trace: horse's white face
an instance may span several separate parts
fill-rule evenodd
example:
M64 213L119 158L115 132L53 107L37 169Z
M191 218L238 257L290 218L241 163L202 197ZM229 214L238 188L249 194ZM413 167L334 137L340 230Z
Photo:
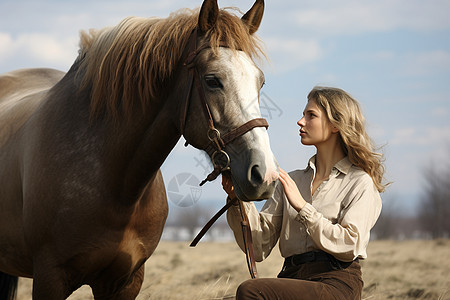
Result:
M223 135L249 121L256 118L261 118L259 103L259 93L264 81L264 75L247 54L241 51L234 51L228 48L220 47L217 56L209 49L201 52L197 60L196 64L207 102L211 111L215 126ZM265 199L271 196L278 176L277 163L271 150L267 130L263 127L256 127L235 140L226 146L225 150L230 157L231 171L236 194L243 200L250 200ZM205 139L207 131L207 123L200 106L194 105L199 113L192 112L193 107L190 108L185 137L190 140L188 127L197 128L194 140L202 140L201 144L210 142Z

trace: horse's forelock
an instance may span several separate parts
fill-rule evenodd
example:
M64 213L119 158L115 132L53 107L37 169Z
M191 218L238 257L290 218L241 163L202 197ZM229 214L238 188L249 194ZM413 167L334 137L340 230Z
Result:
M184 10L171 14L167 19L143 18L130 17L124 20L117 26L87 33L81 32L80 49L80 56L84 56L78 71L82 78L82 87L92 87L91 102L91 111L92 117L101 114L105 109L115 120L123 114L130 116L135 105L140 105L142 109L148 108L158 97L164 82L172 75L182 56L191 32L197 24L198 18L198 13L190 10ZM263 53L257 40L248 33L248 28L234 15L222 9L216 25L205 37L209 40L213 51L217 51L220 44L224 42L232 49L239 49L253 57Z

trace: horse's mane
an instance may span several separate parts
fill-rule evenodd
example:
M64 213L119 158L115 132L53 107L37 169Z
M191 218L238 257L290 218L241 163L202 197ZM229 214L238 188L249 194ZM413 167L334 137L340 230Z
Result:
M181 58L191 33L198 22L198 11L184 10L172 14L166 19L132 17L125 19L117 26L96 31L92 29L89 33L81 32L80 49L78 75L82 78L82 88L91 88L91 115L94 116L106 111L114 118L119 117L122 113L129 116L135 105L140 105L144 109L155 102L161 92L165 82L170 79ZM225 42L233 50L239 49L254 57L263 53L259 44L259 40L249 33L247 26L236 16L222 9L220 13L215 27L206 34L206 39L210 41L211 48L216 52L221 42Z

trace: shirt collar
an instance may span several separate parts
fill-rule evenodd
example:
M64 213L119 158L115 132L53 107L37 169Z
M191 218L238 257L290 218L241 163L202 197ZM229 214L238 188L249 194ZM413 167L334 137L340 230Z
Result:
M313 155L309 160L308 162L307 169L310 169L314 171L314 173L316 169L315 164L316 159L316 155Z
M348 158L348 156L345 156L344 158L335 164L334 168L335 168L340 172L346 175L349 172L352 165L352 164ZM315 162L316 164L316 154L309 159L307 168L309 168L315 171L316 169Z
M349 159L348 156L345 156L343 159L336 163L334 167L339 171L345 175L349 173L350 169L352 166L352 164Z

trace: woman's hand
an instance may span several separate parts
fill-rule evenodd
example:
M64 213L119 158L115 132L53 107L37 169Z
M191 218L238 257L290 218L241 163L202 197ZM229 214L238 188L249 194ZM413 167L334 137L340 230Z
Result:
M306 203L306 202L301 195L298 189L296 184L293 180L287 173L287 172L280 168L279 169L279 179L283 186L284 190L289 202L294 209L298 212L303 208Z
M224 190L228 195L229 198L232 199L236 198L236 196L234 192L234 189L231 177L231 173L229 172L226 172L222 173L222 186Z

